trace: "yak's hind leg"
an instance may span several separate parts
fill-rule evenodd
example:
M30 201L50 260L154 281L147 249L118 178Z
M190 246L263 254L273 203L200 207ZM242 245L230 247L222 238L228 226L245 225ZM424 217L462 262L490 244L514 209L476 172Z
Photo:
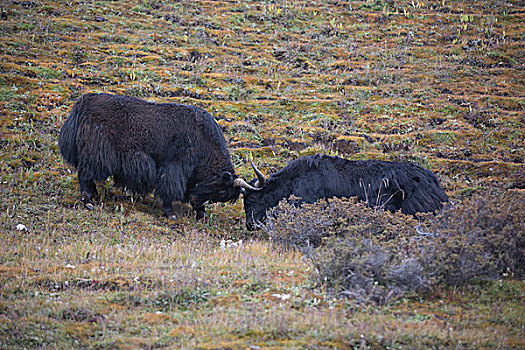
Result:
M94 206L92 201L98 197L98 193L96 187L95 181L86 177L86 176L80 173L78 175L81 195L81 199L85 207L90 210L93 210Z
M162 202L162 206L164 215L171 220L177 220L177 216L175 214L172 206L172 202L177 201L182 201L184 197L184 193L186 192L188 175L187 173L181 165L176 163L171 163L161 166L158 170L157 184L156 185L155 194Z
M113 143L108 134L102 125L98 123L87 123L78 127L76 138L77 138L78 156L79 161L77 169L82 201L86 207L91 210L93 209L93 200L98 197L98 193L96 189L96 182L103 181L114 173L117 162L116 154Z

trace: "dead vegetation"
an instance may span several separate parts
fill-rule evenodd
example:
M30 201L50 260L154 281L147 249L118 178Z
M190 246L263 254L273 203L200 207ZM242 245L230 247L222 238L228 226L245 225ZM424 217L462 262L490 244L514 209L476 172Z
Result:
M354 199L337 199L323 200L298 207L284 200L273 211L269 221L264 228L269 238L286 249L293 249L302 252L315 266L318 283L330 287L337 293L349 296L362 303L372 302L383 303L398 299L410 292L425 293L443 286L460 286L475 280L496 280L510 276L521 280L524 274L525 238L525 227L523 222L525 197L520 192L500 193L475 194L461 203L448 204L436 214L419 214L417 218L399 213L384 212L381 208L373 209Z

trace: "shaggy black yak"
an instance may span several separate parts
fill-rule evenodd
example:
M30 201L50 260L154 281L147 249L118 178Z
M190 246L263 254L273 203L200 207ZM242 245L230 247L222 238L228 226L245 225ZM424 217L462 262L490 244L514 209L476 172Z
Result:
M82 201L88 209L93 209L93 200L98 196L95 183L112 176L116 185L127 188L136 193L144 194L154 191L156 197L162 201L164 214L168 217L175 218L172 206L173 201L189 202L195 211L198 219L205 215L204 203L209 202L224 202L236 200L242 191L234 181L237 177L221 130L210 114L197 107L173 103L159 104L145 101L134 97L105 94L86 94L76 102L60 132L59 143L60 152L65 160L77 169Z
M302 202L313 203L319 198L340 197L354 197L367 202L370 207L380 207L392 211L400 210L407 214L414 214L418 212L431 212L441 208L443 202L447 202L448 198L442 188L435 174L430 171L412 163L393 162L372 160L353 161L331 156L317 155L298 159L291 162L284 168L266 179L251 162L257 178L247 183L239 179L235 180L244 188L244 205L246 217L246 224L249 230L255 229L258 223L264 222L267 211L278 204L280 200L293 196L300 197Z

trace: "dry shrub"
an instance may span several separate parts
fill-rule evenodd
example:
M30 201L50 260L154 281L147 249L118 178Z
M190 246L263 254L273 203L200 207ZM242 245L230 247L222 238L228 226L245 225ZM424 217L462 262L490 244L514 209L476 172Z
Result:
M457 285L467 282L472 279L486 279L491 280L500 278L504 274L520 278L524 276L525 262L525 193L517 191L503 192L491 192L483 193L464 199L462 203L455 205L447 204L435 217L431 217L426 224L426 230L434 233L428 243L422 247L419 258L426 270L432 284L441 283Z
M419 263L412 258L412 251L417 248L419 238L414 228L418 223L412 216L375 209L371 209L354 198L346 199L333 198L319 201L313 204L304 204L300 208L286 201L281 202L272 213L265 227L266 231L272 240L288 248L292 247L298 249L306 255L315 266L319 281L361 301L369 300L384 301L393 296L400 295L409 289L418 290L424 286L419 272L421 268Z
M313 204L304 204L299 208L290 201L282 201L270 215L265 230L271 239L282 246L299 250L315 265L316 277L319 282L361 302L369 301L384 302L394 299L408 292L422 292L438 284L461 284L474 279L491 279L500 278L502 274L510 272L518 276L523 276L525 246L523 217L525 217L524 195L517 193L504 195L486 194L468 199L456 205L448 204L436 215L421 215L419 221L411 216L370 208L353 198L321 200Z

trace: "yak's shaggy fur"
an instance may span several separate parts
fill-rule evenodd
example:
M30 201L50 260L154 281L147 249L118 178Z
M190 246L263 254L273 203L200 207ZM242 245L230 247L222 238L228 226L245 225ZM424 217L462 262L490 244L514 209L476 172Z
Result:
M155 191L155 195L162 200L164 212L167 216L173 216L172 201L190 202L197 213L197 217L204 216L204 202L209 201L224 202L237 199L241 190L232 183L237 177L221 130L209 113L197 107L172 103L164 104L151 103L133 97L104 94L86 94L76 102L60 132L59 148L63 158L77 169L82 200L88 208L93 206L92 201L97 195L95 183L112 176L116 184L137 193L143 194Z
M414 214L418 212L431 212L441 208L443 202L447 202L448 198L442 188L435 174L430 171L412 163L391 162L374 160L353 161L331 156L317 155L298 159L291 162L284 168L269 177L259 191L245 190L244 195L244 206L246 214L246 224L249 229L255 228L256 224L264 221L268 209L276 206L280 200L293 196L301 198L299 202L314 203L318 198L343 197L356 197L360 200L365 201L371 207L381 207L393 212L399 210L407 214ZM256 186L258 180L254 179L249 183Z

